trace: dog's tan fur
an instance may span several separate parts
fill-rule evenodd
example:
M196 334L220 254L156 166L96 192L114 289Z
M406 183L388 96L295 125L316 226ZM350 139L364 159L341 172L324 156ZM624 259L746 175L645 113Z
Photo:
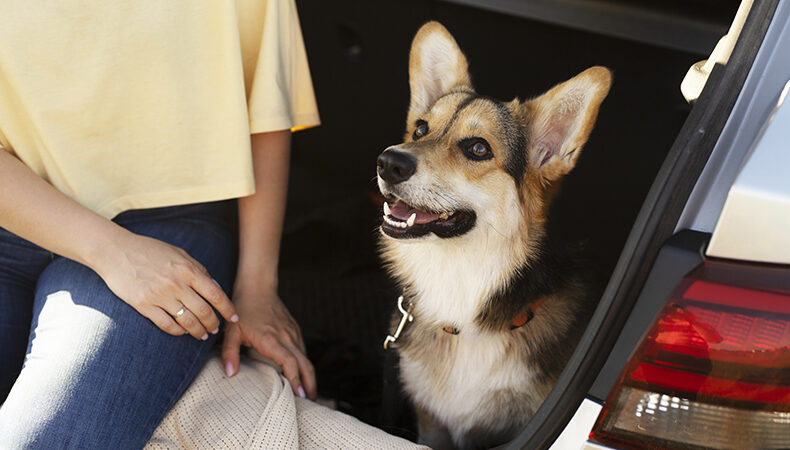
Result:
M502 443L522 428L548 394L583 328L589 306L584 303L585 290L581 281L572 272L558 281L548 280L542 270L556 278L554 267L542 268L546 259L545 224L547 211L562 177L573 168L595 122L598 110L611 85L611 73L603 67L593 67L532 100L504 103L478 96L472 87L465 57L448 31L435 21L422 26L413 41L409 64L411 97L405 142L390 149L415 157L417 170L408 180L394 184L379 177L379 187L384 195L435 213L465 209L476 213L475 226L457 237L441 238L431 234L414 239L382 238L382 257L403 288L414 322L409 324L398 342L402 382L418 409L421 440L435 447L476 447ZM491 158L483 161L471 160L458 148L460 140L474 136L490 144ZM535 298L515 298L513 292L532 292L529 286L518 287L531 277L553 287ZM511 317L531 304L541 305L530 322L511 331ZM430 129L424 138L413 139L418 120L427 123ZM443 331L445 325L461 330L455 335Z

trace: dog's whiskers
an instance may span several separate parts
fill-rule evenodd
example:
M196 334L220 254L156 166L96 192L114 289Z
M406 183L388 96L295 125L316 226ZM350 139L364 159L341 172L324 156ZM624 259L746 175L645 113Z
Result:
M488 226L503 238L506 238L506 235L498 230L491 221L483 220Z

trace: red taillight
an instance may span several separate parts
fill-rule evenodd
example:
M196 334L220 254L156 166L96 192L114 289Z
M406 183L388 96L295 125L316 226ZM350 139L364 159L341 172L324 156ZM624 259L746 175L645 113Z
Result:
M790 269L708 261L682 281L629 361L605 404L591 435L591 439L612 445L633 448L655 447L660 448L790 448Z

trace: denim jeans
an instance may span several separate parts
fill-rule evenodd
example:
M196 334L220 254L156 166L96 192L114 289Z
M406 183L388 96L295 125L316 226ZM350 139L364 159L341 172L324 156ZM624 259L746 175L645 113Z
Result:
M165 333L112 293L98 275L86 267L68 259L54 255L0 228L0 402L8 394L0 409L0 448L95 448L110 449L142 448L168 411L184 391L200 369L217 336L201 341L187 335L175 337ZM232 285L237 260L235 202L225 201L192 205L129 211L120 214L113 221L133 232L158 239L182 248L202 264L227 292Z

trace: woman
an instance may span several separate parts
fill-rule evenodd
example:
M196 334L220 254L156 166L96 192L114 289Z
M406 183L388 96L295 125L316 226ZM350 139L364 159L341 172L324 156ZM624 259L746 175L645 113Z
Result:
M288 0L215 2L137 0L116 2L69 0L54 5L0 0L4 25L0 29L0 361L0 402L0 446L4 448L140 448L198 372L224 321L228 320L222 352L228 377L239 368L239 347L247 344L280 364L296 394L315 398L316 381L298 327L277 295L277 261L285 200L291 127L317 125L318 119L294 4Z

